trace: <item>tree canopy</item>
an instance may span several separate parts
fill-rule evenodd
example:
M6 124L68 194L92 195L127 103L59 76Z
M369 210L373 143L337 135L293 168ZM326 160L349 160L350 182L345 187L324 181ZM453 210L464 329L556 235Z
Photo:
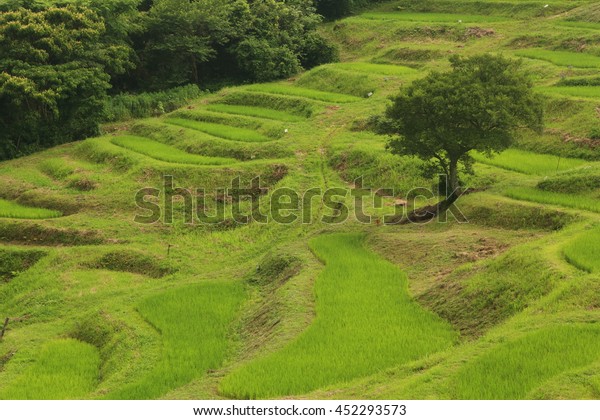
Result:
M521 67L521 62L489 54L466 58L454 56L450 59L451 70L444 72L434 72L422 79L415 81L392 100L378 126L380 132L393 135L387 147L395 154L415 155L427 161L434 161L447 176L450 189L447 199L455 199L460 188L459 177L459 162L469 167L471 160L469 152L474 150L488 154L504 150L512 144L518 129L525 128L540 130L543 126L543 107L541 98L532 90L532 83Z

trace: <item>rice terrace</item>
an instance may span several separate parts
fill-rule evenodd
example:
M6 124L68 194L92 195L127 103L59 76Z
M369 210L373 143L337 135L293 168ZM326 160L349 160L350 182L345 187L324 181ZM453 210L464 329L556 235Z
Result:
M588 0L390 0L254 0L113 0L0 0L0 400L266 400L600 400L600 2Z

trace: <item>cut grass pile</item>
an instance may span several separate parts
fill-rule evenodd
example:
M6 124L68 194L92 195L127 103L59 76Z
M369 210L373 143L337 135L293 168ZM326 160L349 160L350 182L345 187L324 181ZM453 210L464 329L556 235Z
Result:
M472 153L473 158L478 162L497 167L522 173L534 175L541 175L550 174L575 168L590 163L580 159L567 158L551 155L541 154L515 149L509 149L497 155L494 155L490 158L481 153Z
M248 116L269 119L287 122L295 122L304 121L305 118L282 111L272 109L250 106L238 105L216 104L212 104L205 108L211 111L237 115Z
M226 355L229 344L230 326L234 320L245 297L245 292L241 282L234 283L208 283L191 286L167 292L147 299L139 305L138 311L162 336L162 354L160 359L147 375L108 398L121 399L151 399L159 397L169 391L205 374L207 370L220 367Z
M425 13L375 12L368 12L360 15L360 18L379 20L391 20L411 22L438 22L449 23L453 22L458 23L475 23L492 22L505 21L509 19L498 16L473 15L461 14L435 13Z
M600 68L600 57L591 54L563 51L557 51L534 48L516 51L515 54L522 57L541 60L549 62L559 66L571 66L581 68Z
M550 87L544 87L539 89L539 91L545 93L550 94L579 97L584 98L592 98L596 99L600 98L600 86L554 86Z
M274 140L254 131L249 129L214 123L177 118L170 118L163 120L167 123L189 129L200 131L213 136L230 140L244 142L264 142L271 141Z
M385 368L421 358L447 348L453 344L457 335L446 323L414 302L408 293L406 275L395 266L363 248L363 236L359 234L338 234L321 236L311 241L311 247L315 253L326 265L315 286L317 316L311 327L284 349L274 354L252 362L227 376L221 384L221 391L227 396L238 398L269 398L286 395L296 395L329 385L377 372Z
M589 211L594 212L600 212L600 199L593 197L589 197L578 195L544 191L535 188L519 187L507 189L504 194L509 197L514 199L539 203L544 204L548 204Z
M356 62L357 63L343 63L333 64L332 66L339 69L360 72L362 73L379 74L386 76L402 76L416 74L418 73L418 71L409 67L403 66L398 66L391 64L380 64Z
M349 95L331 92L317 90L288 85L276 84L264 84L260 85L253 85L245 88L250 91L269 93L294 97L299 97L334 103L350 103L360 101L361 98Z
M598 360L600 352L600 328L596 325L563 325L542 330L494 348L465 366L459 373L456 380L456 397L460 399L524 399L532 391L554 376L589 364Z
M223 165L238 162L234 159L218 157L210 157L191 154L176 148L156 141L141 137L131 136L120 136L112 139L111 142L116 145L150 157L157 160L172 163L204 165Z
M100 357L98 350L92 345L73 339L61 339L49 343L44 346L34 364L25 371L16 381L0 392L0 399L32 400L67 399L75 399L82 398L94 391L99 377Z
M36 219L45 219L61 217L63 215L60 211L38 208L24 206L17 203L1 199L0 200L0 218Z
M568 262L580 269L592 273L600 272L600 228L596 227L595 229L585 233L566 245L563 251Z

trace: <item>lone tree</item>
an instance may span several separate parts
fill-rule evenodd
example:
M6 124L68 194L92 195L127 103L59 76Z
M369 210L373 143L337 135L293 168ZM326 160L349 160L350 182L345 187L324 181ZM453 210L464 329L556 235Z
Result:
M393 154L413 155L436 164L447 176L448 192L444 200L437 205L434 213L447 210L461 194L459 178L459 163L469 167L471 160L469 152L474 150L488 154L504 150L512 144L517 130L524 127L540 131L543 126L543 107L541 99L532 89L532 83L521 68L521 62L489 54L469 58L451 57L452 70L445 72L434 72L422 79L415 81L392 100L378 126L379 133L394 135L387 146Z

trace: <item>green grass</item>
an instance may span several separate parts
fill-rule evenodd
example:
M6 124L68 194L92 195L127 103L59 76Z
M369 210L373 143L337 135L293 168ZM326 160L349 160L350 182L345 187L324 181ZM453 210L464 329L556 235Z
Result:
M47 400L76 399L84 397L95 389L99 379L100 357L98 350L92 345L72 339L62 339L50 342L43 347L33 365L26 370L16 381L0 392L0 399L31 400Z
M523 338L509 342L492 349L483 355L467 364L459 373L456 380L456 397L460 399L526 399L528 394L549 379L561 373L591 364L599 359L600 349L600 328L596 325L565 325L545 329L528 335Z
M59 211L25 206L6 200L0 199L0 218L34 219L45 219L61 217L62 213Z
M565 158L553 155L541 154L515 149L509 149L499 154L494 155L490 158L481 153L471 153L476 161L482 163L500 168L532 175L545 175L567 170L588 164L590 163L580 159L570 158Z
M413 75L418 73L417 70L404 66L399 65L379 64L360 62L349 62L347 63L340 63L332 65L335 68L352 71L359 72L390 76L396 76Z
M508 20L509 19L497 16L474 15L462 14L434 13L413 13L385 12L368 12L360 15L360 18L379 20L393 20L411 22L428 22L459 23L459 21L465 24L472 23L495 22Z
M245 292L241 282L201 284L182 288L148 298L139 305L138 312L161 334L162 346L160 359L147 375L113 395L108 395L109 399L151 399L159 397L169 391L205 374L208 370L220 367L226 355L230 344L229 335L230 328L239 310L245 296Z
M150 157L157 160L172 163L203 165L223 165L238 162L234 159L218 157L210 157L191 154L176 148L147 138L132 136L120 136L112 139L111 142L116 145Z
M544 191L535 188L519 187L513 187L505 190L505 195L511 198L525 201L529 201L544 204L548 204L589 211L594 212L600 212L600 201L598 198L592 197L554 192Z
M254 131L249 129L214 123L177 118L169 118L164 120L166 123L178 126L203 132L213 136L235 141L254 143L271 141L274 140Z
M413 301L408 293L406 275L393 265L363 247L363 236L359 234L323 235L311 241L311 248L326 265L315 286L317 317L309 329L283 350L253 362L232 373L221 384L221 390L225 395L237 398L269 398L286 395L296 395L329 385L377 372L388 367L415 360L448 348L456 338L456 333L438 317L426 311Z
M583 98L589 98L600 99L600 86L554 86L550 87L543 87L538 90L541 92L551 94L555 94L567 96L571 96Z
M236 115L248 116L269 119L287 122L295 122L304 121L305 118L282 111L278 111L273 109L263 108L251 106L218 104L212 104L207 106L207 110L211 111L225 113Z
M559 66L571 66L581 68L600 68L600 57L591 54L563 51L556 51L535 48L531 49L528 49L516 51L515 54L522 57L547 61Z
M331 92L317 90L288 85L276 84L264 84L260 85L253 85L245 88L250 91L269 93L294 97L299 97L333 103L348 103L360 101L361 98L349 95Z
M600 229L596 228L581 235L574 240L567 244L563 250L566 259L575 266L585 271L592 273L600 272Z

